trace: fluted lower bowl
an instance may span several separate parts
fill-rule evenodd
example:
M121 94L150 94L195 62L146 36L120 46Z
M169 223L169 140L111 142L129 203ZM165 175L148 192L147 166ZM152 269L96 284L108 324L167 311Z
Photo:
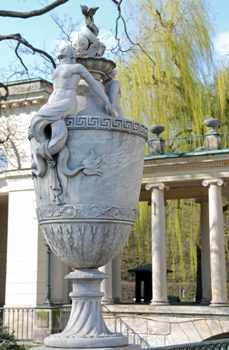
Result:
M75 268L96 268L106 264L118 254L129 235L137 215L137 210L133 208L122 208L113 206L83 205L65 205L57 206L53 205L37 209L37 213L42 231L47 242L52 250L62 261Z
M115 223L99 223L93 222L75 223L67 222L63 224L50 224L42 225L42 231L48 243L53 251L57 256L59 258L70 266L76 268L96 268L105 265L117 255L123 246L131 231L132 226L127 224Z

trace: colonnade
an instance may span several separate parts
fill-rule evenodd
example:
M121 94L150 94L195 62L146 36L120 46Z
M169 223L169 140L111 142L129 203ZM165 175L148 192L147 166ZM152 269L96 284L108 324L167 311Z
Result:
M203 186L208 188L208 197L204 198L199 198L195 200L201 204L201 215L200 219L201 225L201 248L202 254L201 258L203 295L202 303L209 303L213 306L228 306L227 293L226 268L223 222L222 195L222 186L226 184L220 179L212 179L201 182ZM166 275L166 248L164 218L164 191L168 188L162 183L157 184L147 184L146 189L151 191L152 228L152 264L153 286L152 300L151 304L162 304L167 302L166 298L167 294Z
M222 194L222 186L226 185L222 179L209 179L202 182L203 187L208 187L208 196L196 198L196 202L200 204L201 251L202 285L202 304L210 304L210 306L228 306L227 292L226 266L223 221ZM152 242L152 298L151 305L168 305L167 290L166 265L166 238L164 208L164 192L170 189L163 183L147 183L146 190L151 191L151 210ZM120 265L120 256L105 266L100 268L112 278L105 280L102 285L102 290L105 294L102 300L105 303L112 303L114 299L112 295L112 285L113 288L121 285ZM118 297L120 301L121 291L119 288ZM113 275L112 272L112 265L113 267Z

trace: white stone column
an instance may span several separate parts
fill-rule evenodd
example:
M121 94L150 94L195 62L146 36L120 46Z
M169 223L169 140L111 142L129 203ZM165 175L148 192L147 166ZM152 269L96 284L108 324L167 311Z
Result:
M112 295L114 302L121 302L122 298L121 289L121 261L120 252L112 261Z
M201 267L202 289L202 295L201 304L209 304L211 300L211 283L210 260L210 254L209 231L209 214L208 201L208 197L200 197L196 199L196 203L200 203L200 221L201 243Z
M35 211L36 206L35 199L35 194L33 190L27 190L23 191L15 191L9 192L8 219L7 255L6 286L5 307L34 307L40 305L44 302L46 294L46 261L47 257L46 250L45 241L39 227Z
M211 277L211 285L212 295L211 306L228 306L227 293L226 269L225 250L223 223L222 196L222 186L224 183L222 179L212 179L208 180L203 180L203 186L209 187L208 191L209 201L209 220L210 242L210 255Z
M61 261L53 252L51 252L50 273L51 300L54 303L63 303L68 304L69 302L69 281L63 278L69 273L69 266Z
M152 298L151 305L168 305L167 291L166 260L166 253L165 230L164 205L164 193L165 185L162 183L155 184L146 184L146 190L151 190L151 220L152 230Z
M109 278L102 281L101 284L101 290L104 294L104 295L101 300L101 303L104 304L113 304L114 302L112 296L112 265L111 260L109 263L99 268L99 270L103 272L109 276Z

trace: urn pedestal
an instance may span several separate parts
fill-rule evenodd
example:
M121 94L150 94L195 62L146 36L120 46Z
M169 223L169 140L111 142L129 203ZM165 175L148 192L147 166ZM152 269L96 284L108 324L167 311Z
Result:
M147 128L139 123L122 118L117 118L109 116L104 113L100 115L87 115L82 111L76 116L67 117L65 121L68 131L68 136L65 149L56 156L54 167L48 166L44 177L34 177L37 205L37 214L40 226L49 246L57 256L76 270L65 277L72 281L73 290L70 294L72 301L72 309L70 319L65 329L62 333L49 336L44 341L45 346L39 349L67 349L122 348L127 346L127 338L123 335L110 332L105 325L101 311L101 298L103 294L100 290L101 280L109 277L97 269L108 263L119 253L130 233L137 216L137 207L140 191L143 167L145 145L147 138ZM31 138L32 150L37 147L37 142ZM133 349L138 349L138 345L132 345Z

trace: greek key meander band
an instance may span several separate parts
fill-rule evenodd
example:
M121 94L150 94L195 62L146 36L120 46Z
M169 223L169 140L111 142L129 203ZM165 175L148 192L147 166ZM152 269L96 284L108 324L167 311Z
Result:
M134 121L126 119L116 118L109 116L103 117L105 116L72 116L66 118L65 121L68 129L97 129L117 131L131 133L141 136L147 140L148 138L148 128L143 125Z
M108 220L112 219L128 221L135 222L136 218L137 218L138 212L136 208L132 208L115 206L104 205L88 204L70 204L68 205L61 205L59 206L55 205L51 205L39 207L36 211L37 215L39 221L46 221L52 219L98 219L108 219Z

